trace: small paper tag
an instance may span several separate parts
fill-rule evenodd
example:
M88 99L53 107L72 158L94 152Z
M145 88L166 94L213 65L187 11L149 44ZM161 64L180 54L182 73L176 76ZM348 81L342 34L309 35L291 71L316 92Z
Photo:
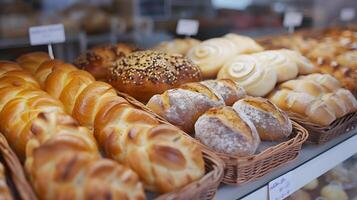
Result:
M350 20L354 19L355 15L355 9L353 8L343 8L342 10L341 8L340 15L340 20L343 21L352 21Z
M30 27L29 31L30 39L30 44L33 45L42 45L47 44L60 43L65 42L65 33L63 24L52 24L54 25L50 25L40 26Z
M269 196L269 200L282 200L286 198L294 192L294 188L292 174L290 173L286 173L288 174L283 175L276 179L270 182L269 182L268 186Z
M300 26L302 23L303 18L303 14L299 12L286 12L284 16L283 25L286 27L293 27Z
M181 35L185 35L189 36L196 35L198 32L199 24L198 20L184 19L180 19L178 22L176 29L176 33Z

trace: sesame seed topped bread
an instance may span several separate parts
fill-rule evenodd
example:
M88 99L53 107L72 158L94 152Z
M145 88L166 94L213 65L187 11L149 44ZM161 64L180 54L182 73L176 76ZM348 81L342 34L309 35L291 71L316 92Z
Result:
M116 64L112 69L108 80L111 85L120 91L124 92L143 102L147 102L153 95L162 93L167 90L174 88L182 84L190 82L196 82L201 80L201 72L197 66L183 56L178 54L172 55L165 53L148 50L146 51L138 51L130 54L122 59L118 60Z

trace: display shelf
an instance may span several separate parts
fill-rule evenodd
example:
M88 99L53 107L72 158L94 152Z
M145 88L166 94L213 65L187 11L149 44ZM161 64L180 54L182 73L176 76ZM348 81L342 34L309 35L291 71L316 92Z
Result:
M217 200L241 199L248 200L254 200L258 199L261 200L268 199L268 191L267 184L271 181L289 172L294 178L294 190L297 190L314 179L320 176L335 166L357 153L357 128L323 145L316 145L308 144L304 145L297 159L288 163L274 171L259 179L239 186L221 185L216 195Z

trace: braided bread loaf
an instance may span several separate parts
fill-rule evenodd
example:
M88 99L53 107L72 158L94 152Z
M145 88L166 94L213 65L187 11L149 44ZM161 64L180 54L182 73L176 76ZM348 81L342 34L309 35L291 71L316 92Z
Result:
M11 146L22 160L25 160L25 167L33 185L40 199L105 199L109 197L113 199L145 199L144 193L137 176L130 170L110 160L101 158L96 143L92 134L87 128L78 126L76 121L64 112L62 103L40 90L35 80L15 63L0 61L0 130L5 136Z
M95 137L107 156L131 168L138 173L146 188L153 191L166 192L172 191L185 185L201 177L204 173L204 163L201 150L195 143L187 138L176 128L162 124L152 116L141 110L134 108L125 100L117 95L115 91L110 85L103 82L95 81L89 73L77 69L71 65L62 62L57 60L48 60L42 63L40 58L38 64L33 64L29 71L33 72L43 89L52 96L61 100L64 104L67 111L83 125L94 130ZM31 54L27 54L17 59L26 66L30 66L25 61L27 58L31 63Z
M13 198L11 194L10 190L6 182L5 168L4 167L2 163L0 163L0 198L3 200L12 200Z

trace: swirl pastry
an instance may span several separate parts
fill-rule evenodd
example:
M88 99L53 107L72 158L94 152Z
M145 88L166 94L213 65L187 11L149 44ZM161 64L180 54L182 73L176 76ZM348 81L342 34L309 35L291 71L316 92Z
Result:
M281 82L295 78L298 74L298 68L297 64L288 57L285 54L278 50L269 50L271 51L266 51L254 54L261 62L266 63L267 67L274 69L277 74L278 80L278 82Z
M282 50L278 50L288 56L289 58L297 64L298 68L299 74L303 75L308 74L314 73L318 72L318 68L308 59L296 51L285 49L280 49Z
M277 82L277 75L274 69L268 67L262 62L255 57L251 55L240 55L226 62L218 74L218 79L231 79L235 81L245 89L248 95L255 96L264 96L268 94L275 86Z
M262 46L261 46L251 38L249 37L236 34L233 33L229 33L224 36L224 38L226 38L234 42L236 45L239 54L247 54L259 52L264 50Z
M190 49L188 53L187 52L187 57L193 61L197 65L198 65L201 70L202 74L204 78L214 78L223 65L225 61L231 58L238 53L237 45L231 40L226 38L212 38L201 43Z
M154 50L159 51L160 51L171 54L177 54L186 55L189 50L190 49L195 46L199 44L200 42L199 40L191 38L188 38L182 39L177 38L171 41L166 41L162 42L158 45L153 48Z

